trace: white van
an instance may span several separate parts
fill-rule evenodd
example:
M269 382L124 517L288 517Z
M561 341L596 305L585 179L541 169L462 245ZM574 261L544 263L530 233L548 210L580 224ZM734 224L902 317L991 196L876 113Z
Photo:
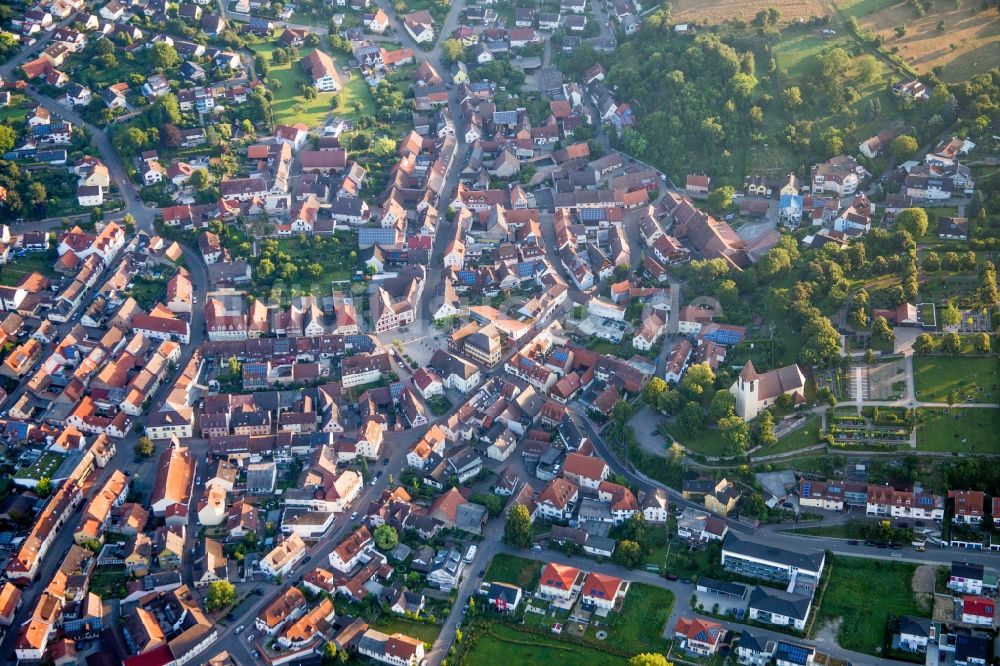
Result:
M468 549L465 556L465 562L469 563L473 562L477 552L477 545L471 545Z

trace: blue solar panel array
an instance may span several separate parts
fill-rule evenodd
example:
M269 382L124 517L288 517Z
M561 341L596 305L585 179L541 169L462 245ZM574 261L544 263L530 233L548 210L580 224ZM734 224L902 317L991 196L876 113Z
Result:
M802 483L801 494L802 497L809 497L811 494L811 483L807 481Z
M354 348L360 351L372 351L374 348L374 342L368 335L348 335L346 338L346 342Z
M458 280L463 284L471 286L477 284L477 276L476 272L469 270L459 270L456 274Z
M394 402L398 402L406 386L406 382L394 382L389 385L390 393Z
M534 274L535 262L527 261L529 262L521 262L516 265L516 273L519 277L524 278L529 277Z
M557 362L563 363L568 360L569 356L568 350L562 349L557 349L553 351L552 356Z
M934 497L925 495L921 495L917 497L917 503L920 505L934 505Z
M742 340L742 335L737 332L726 329L717 329L703 336L705 339L718 344L727 345L732 345L740 343Z
M813 653L812 649L798 645L779 641L775 653L775 658L779 661L783 661L804 666L808 663L808 658Z
M495 111L493 115L493 123L498 124L510 125L517 123L517 110L513 111Z
M606 213L604 209L600 208L583 208L580 212L581 219L587 221L598 221L606 218Z

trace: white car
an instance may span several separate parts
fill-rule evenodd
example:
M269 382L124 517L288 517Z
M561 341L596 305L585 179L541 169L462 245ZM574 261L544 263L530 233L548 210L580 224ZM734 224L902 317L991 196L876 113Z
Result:
M350 517L350 520L353 521L357 519L359 515L359 512L356 511L352 513Z
M245 628L245 625L240 625L240 626L236 628L235 633L237 635L241 633Z
M248 644L249 643L252 643L254 640L255 636L254 634L250 634L247 639Z

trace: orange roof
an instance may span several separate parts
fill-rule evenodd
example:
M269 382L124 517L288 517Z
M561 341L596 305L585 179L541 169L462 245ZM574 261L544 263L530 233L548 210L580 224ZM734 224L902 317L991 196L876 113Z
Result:
M596 598L612 600L616 598L623 581L619 578L612 576L596 572L592 572L587 575L582 591L583 595Z
M0 590L0 617L13 619L13 616L21 599L21 590L10 582L6 582Z
M335 551L340 560L345 563L351 561L358 553L362 551L367 544L371 542L372 538L371 534L366 526L362 525L359 529L347 536L337 547Z
M564 472L570 474L598 481L604 478L607 468L607 464L603 459L592 456L588 456L573 452L568 454L565 459L563 467Z
M577 486L571 482L563 478L554 478L543 491L539 497L539 503L547 503L559 509L565 508L572 498L577 492Z
M298 608L306 605L306 601L302 592L296 587L291 587L282 595L273 602L263 611L259 617L267 627L272 628L276 627L288 618L288 616Z
M540 584L548 587L552 587L564 590L570 590L580 574L580 570L574 567L550 562L545 567L542 572L540 579Z

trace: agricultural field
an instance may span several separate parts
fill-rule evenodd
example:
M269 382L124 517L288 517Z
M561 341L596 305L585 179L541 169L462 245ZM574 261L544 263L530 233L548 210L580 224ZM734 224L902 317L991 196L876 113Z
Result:
M801 1L789 0L751 0L747 1L733 0L676 0L670 3L672 19L677 22L717 23L727 19L738 18L749 21L760 11L771 8L779 9L782 23L786 23L813 17L828 16L835 12L829 0L805 0Z
M1000 65L1000 11L995 5L985 9L978 3L938 3L921 17L911 3L891 0L862 0L858 2L840 3L841 13L857 18L861 29L882 36L885 40L884 49L898 48L898 55L918 73L926 73L940 66L942 79L948 82L957 82ZM901 37L896 29L904 26L905 34Z

